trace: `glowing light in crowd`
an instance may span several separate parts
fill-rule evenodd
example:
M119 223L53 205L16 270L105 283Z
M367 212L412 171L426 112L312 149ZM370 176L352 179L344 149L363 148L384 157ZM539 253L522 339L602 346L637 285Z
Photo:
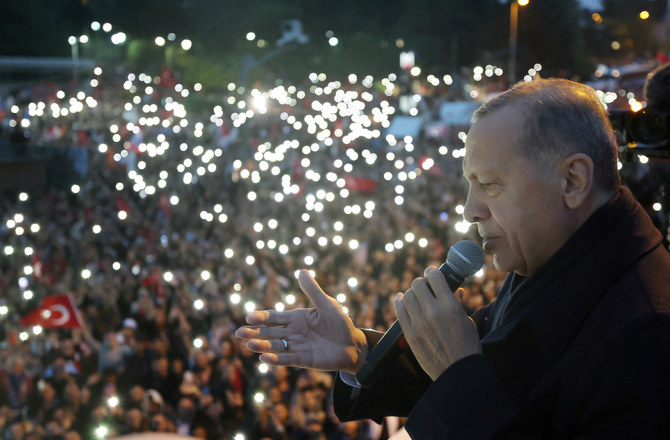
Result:
M100 439L102 439L106 438L109 433L109 429L105 425L101 425L95 428L95 436Z
M120 401L118 397L116 396L112 396L107 399L107 405L111 408L115 408L119 405Z

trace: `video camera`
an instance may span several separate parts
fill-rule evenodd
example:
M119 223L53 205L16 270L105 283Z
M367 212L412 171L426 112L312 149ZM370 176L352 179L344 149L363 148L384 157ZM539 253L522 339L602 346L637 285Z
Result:
M632 153L642 154L651 158L670 158L670 108L666 109L650 105L636 112L631 110L610 110L610 120L614 128L620 136L620 141L622 145L622 152L628 151Z
M657 159L670 159L670 63L658 67L648 74L644 87L644 97L647 105L638 111L626 110L610 110L610 120L620 139L622 147L622 155L638 154Z

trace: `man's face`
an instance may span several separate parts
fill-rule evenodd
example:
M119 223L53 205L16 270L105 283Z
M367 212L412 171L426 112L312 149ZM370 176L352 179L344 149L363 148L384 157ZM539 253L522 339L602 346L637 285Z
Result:
M567 209L561 195L563 185L555 164L542 166L526 158L515 150L515 144L522 127L523 114L517 105L511 105L486 116L474 123L467 137L465 158L463 164L464 175L470 185L464 215L467 221L478 224L479 233L482 237L484 250L493 254L493 261L496 268L503 271L513 271L521 275L529 276L555 253L568 237L567 224L564 217Z

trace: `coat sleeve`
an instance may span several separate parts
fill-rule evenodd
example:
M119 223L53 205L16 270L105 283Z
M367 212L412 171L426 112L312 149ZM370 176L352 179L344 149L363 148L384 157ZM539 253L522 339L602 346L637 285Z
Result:
M405 426L411 437L415 439L488 439L493 438L507 427L519 421L519 412L516 403L510 400L482 355L471 355L454 363L428 388L413 409ZM515 438L531 438L524 435L523 430L515 433Z
M422 370L409 349L403 355L388 364L384 370L377 376L377 380L368 388L353 387L343 382L338 373L333 392L333 402L336 415L342 421L370 419L380 423L384 417L389 416L407 417L414 406L431 383L430 377ZM370 347L374 347L383 334L368 330L364 330Z

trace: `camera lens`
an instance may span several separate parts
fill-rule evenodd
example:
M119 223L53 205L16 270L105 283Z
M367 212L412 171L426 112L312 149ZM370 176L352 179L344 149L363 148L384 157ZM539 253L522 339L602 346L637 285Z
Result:
M647 108L635 114L631 121L630 127L632 138L638 142L644 144L652 145L657 144L666 139L667 129L667 115L663 112L654 108Z

